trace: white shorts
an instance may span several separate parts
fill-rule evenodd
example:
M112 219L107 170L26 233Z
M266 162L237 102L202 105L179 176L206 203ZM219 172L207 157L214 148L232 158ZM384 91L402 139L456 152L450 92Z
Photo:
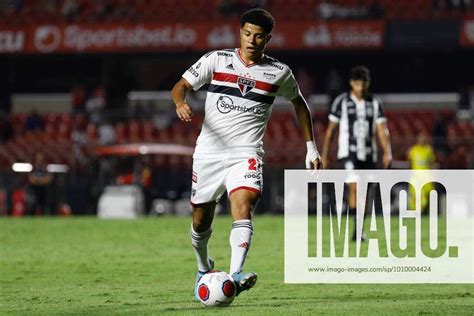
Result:
M191 195L191 204L195 205L214 201L218 202L222 195L226 190L229 196L235 191L241 189L246 189L261 194L263 186L263 174L262 170L263 162L262 157L256 156L245 158L230 158L226 159L218 158L194 158L193 163L192 188Z

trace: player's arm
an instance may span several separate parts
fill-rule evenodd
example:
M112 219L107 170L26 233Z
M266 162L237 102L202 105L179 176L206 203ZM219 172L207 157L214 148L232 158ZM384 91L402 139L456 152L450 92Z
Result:
M171 92L172 99L176 107L176 112L178 117L183 121L190 122L193 113L191 108L186 101L186 97L187 93L193 89L192 85L185 79L181 78L174 86Z
M293 104L299 125L303 133L303 136L306 142L307 147L306 164L306 168L311 168L311 162L315 169L322 169L323 167L320 156L315 143L313 135L313 127L310 110L304 98L300 95L290 101Z
M326 169L329 165L329 159L330 145L335 134L336 130L339 126L339 122L341 118L342 112L342 101L346 94L341 94L333 101L328 118L329 122L326 132L323 145L323 149L322 162Z
M377 137L381 145L383 153L383 164L384 168L389 168L391 164L393 159L392 156L391 144L389 130L388 130L386 122L381 122L376 125L376 131Z
M171 92L172 99L176 107L176 112L179 118L183 121L190 122L193 113L191 108L186 101L186 96L189 91L194 90L196 91L205 84L211 82L212 75L214 71L215 59L215 54L210 52L201 57L198 61L186 70L183 74L181 79L176 83Z
M322 160L323 165L327 168L329 167L329 159L330 145L337 129L339 125L339 123L330 120L328 126L326 130L326 132L323 145Z

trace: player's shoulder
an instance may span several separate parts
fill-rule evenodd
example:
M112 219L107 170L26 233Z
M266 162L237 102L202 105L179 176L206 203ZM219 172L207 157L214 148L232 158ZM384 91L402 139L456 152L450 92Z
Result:
M226 57L230 57L230 58L234 57L236 53L236 49L218 49L220 50L215 50L207 52L204 56L206 58L213 58Z
M262 64L266 66L274 68L284 72L290 72L291 74L291 68L286 64L278 60L277 59L267 55L264 55L263 63Z
M350 99L350 94L347 92L343 92L337 96L336 97L333 102L333 104L338 104L343 102L341 101L348 100Z
M374 94L373 93L369 93L366 97L366 101L371 102L377 102L379 104L383 103L382 102L380 98Z

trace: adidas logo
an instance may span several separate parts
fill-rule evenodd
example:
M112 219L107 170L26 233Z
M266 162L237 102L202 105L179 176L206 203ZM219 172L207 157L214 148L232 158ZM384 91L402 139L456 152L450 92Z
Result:
M237 246L243 248L247 250L248 250L250 245L249 244L248 242L244 242L241 244Z
M227 69L234 70L234 68L232 64L230 64L225 67Z

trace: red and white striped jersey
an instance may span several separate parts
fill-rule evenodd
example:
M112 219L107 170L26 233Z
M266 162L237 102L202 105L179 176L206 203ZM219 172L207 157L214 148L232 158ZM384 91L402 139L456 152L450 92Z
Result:
M205 107L205 116L201 132L198 138L194 158L215 157L224 154L255 153L263 156L263 138L267 122L270 117L273 103L276 96L280 95L290 101L301 95L299 88L290 68L277 60L265 55L258 63L247 65L241 58L238 49L211 51L203 56L182 75L196 90L208 83Z

